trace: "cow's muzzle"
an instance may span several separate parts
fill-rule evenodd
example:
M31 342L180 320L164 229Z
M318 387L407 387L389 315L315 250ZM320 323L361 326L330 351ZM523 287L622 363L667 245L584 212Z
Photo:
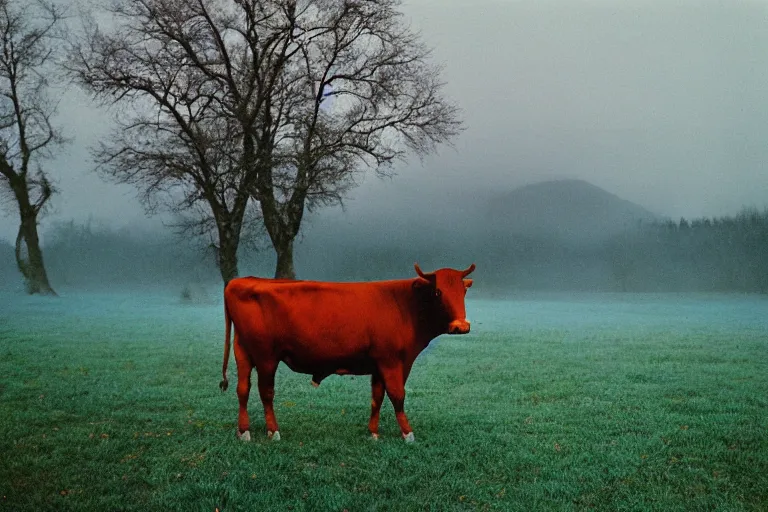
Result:
M470 323L465 320L455 320L449 324L448 329L448 334L466 334L470 332Z

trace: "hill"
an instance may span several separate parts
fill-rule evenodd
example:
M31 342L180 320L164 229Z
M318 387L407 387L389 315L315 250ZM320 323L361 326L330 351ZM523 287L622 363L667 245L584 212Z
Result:
M571 242L582 241L600 241L643 223L659 220L657 216L639 205L621 198L585 181L579 180L559 180L531 184L491 198L487 210L486 223L496 231L538 238L543 237L560 239Z

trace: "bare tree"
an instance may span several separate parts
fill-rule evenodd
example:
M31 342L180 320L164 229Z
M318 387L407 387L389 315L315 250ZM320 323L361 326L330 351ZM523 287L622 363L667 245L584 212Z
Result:
M192 1L160 0L126 0L116 2L111 10L118 25L104 33L92 20L87 20L84 38L74 45L68 66L77 82L103 102L116 106L116 127L110 138L94 149L94 156L103 175L118 182L133 184L140 190L140 196L149 213L166 208L184 220L177 226L184 235L211 236L222 278L225 283L238 275L237 252L246 216L253 174L241 166L241 127L223 112L228 91L216 77L206 72L206 66L216 66L208 55L214 34L204 32L207 11L200 11ZM196 62L186 57L188 52L205 63Z
M264 225L277 254L276 277L294 278L293 246L305 210L339 202L365 167L373 167L381 175L391 172L393 161L404 157L409 149L423 156L460 131L456 108L442 98L438 69L428 64L429 52L403 22L398 0L161 0L117 0L111 11L118 24L107 33L92 29L86 44L80 44L72 64L80 82L99 96L118 102L144 102L142 112L120 128L120 145L113 140L99 148L99 159L113 177L139 185L145 193L174 188L212 204L208 189L227 191L233 198L232 215L222 217L211 207L223 247L222 233L237 237L248 194L259 203ZM122 161L124 154L141 154L149 141L124 138L133 128L150 140L149 145L163 143L150 167Z
M366 168L373 168L379 176L392 174L394 161L405 159L407 149L422 157L459 133L461 127L457 108L443 97L438 68L429 63L430 51L402 19L399 0L306 0L302 2L246 2L243 7L249 19L266 10L271 16L266 30L277 31L286 26L277 38L282 42L275 60L281 66L262 69L261 75L276 75L276 84L264 102L263 121L245 133L254 138L260 166L254 196L260 203L265 224L277 254L276 277L294 277L293 246L305 210L340 202L349 188L355 185L357 175Z
M18 207L20 223L15 243L15 256L18 267L23 276L28 293L56 295L47 278L37 228L38 222L55 190L41 164L64 139L50 121L55 112L55 104L46 96L49 85L47 78L53 63L55 33L62 20L62 11L53 4L40 0L35 2L0 0L0 113L0 191L13 198Z

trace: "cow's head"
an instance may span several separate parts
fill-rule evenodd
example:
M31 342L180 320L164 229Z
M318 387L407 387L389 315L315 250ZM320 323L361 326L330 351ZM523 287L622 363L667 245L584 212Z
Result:
M437 270L430 273L424 273L416 263L415 270L419 277L414 283L414 287L421 289L434 306L442 320L446 321L445 332L449 334L467 334L470 330L470 324L466 319L465 304L464 300L467 289L472 286L472 280L464 278L476 269L474 263L465 270L459 270L447 268Z

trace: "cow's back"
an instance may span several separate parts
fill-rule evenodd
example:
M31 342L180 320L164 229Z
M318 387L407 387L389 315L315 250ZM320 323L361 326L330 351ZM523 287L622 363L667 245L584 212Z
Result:
M284 360L298 371L312 372L319 366L358 366L371 358L378 359L404 346L413 336L412 316L407 292L410 288L410 281L388 281L369 283L329 283L309 281L290 281L253 278L240 278L230 282L225 291L226 306L241 343L254 359L269 357Z

